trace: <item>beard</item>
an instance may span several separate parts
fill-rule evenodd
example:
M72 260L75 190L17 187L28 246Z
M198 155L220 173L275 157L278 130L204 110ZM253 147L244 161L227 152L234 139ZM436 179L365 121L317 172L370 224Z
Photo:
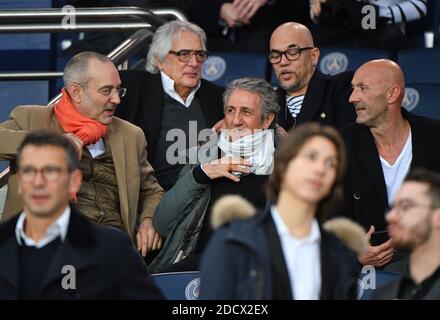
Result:
M297 80L292 83L288 84L284 83L278 78L278 80L279 86L289 94L294 93L302 89L308 85L312 77L313 73L313 70L309 75L305 74L304 73L302 79L295 71L295 79Z
M407 251L411 251L428 241L431 235L432 231L432 226L430 223L430 215L428 217L415 226L412 227L407 230L408 237L401 239L397 239L394 243L395 248L401 250Z

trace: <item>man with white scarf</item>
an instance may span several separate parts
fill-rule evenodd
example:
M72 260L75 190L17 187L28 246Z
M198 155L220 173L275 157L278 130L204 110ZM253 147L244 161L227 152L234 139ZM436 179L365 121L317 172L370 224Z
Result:
M242 78L233 81L229 84L223 96L225 129L217 135L212 136L209 142L200 148L198 156L202 164L185 166L173 188L166 192L155 212L153 222L156 229L166 240L163 248L149 266L151 272L198 270L198 263L200 255L212 232L209 222L212 205L222 196L228 194L238 194L250 201L257 208L264 209L266 202L265 184L272 171L276 136L274 119L279 109L276 95L269 83L262 79Z

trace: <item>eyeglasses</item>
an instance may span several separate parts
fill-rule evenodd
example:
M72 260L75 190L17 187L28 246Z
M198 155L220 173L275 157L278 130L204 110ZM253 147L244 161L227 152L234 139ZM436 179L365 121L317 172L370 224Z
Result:
M187 62L191 59L192 55L195 55L196 59L198 62L202 62L206 61L209 55L208 51L202 50L191 50L183 49L178 51L174 51L170 50L169 53L174 55L182 62Z
M294 61L300 58L301 52L307 50L314 49L314 47L306 47L302 48L297 47L293 48L288 48L290 49L283 51L273 50L272 49L268 55L269 62L272 64L276 64L280 62L282 58L283 54L289 61Z
M436 206L420 204L415 203L409 200L402 200L390 206L386 214L388 215L394 209L400 217L401 216L402 216L412 209L417 208L425 208L431 210L436 208Z
M66 171L70 171L68 169L64 169L56 166L46 166L40 169L37 169L33 167L29 166L22 168L18 171L23 182L29 183L34 181L37 175L37 173L41 173L45 181L49 182L53 182L57 180L60 176L62 172Z
M127 91L127 88L119 87L121 88L106 87L99 89L95 89L87 86L83 86L85 87L92 90L96 91L102 94L103 96L108 97L112 96L114 94L115 90L116 92L120 98L124 97Z

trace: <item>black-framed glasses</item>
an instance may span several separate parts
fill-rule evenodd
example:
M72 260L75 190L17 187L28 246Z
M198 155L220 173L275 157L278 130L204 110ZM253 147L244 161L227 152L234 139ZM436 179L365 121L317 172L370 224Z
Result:
M183 49L176 52L177 51L170 50L169 53L174 55L182 62L187 62L191 59L192 55L195 55L196 59L198 62L202 62L206 61L209 55L208 51L202 50L193 50Z
M62 172L69 171L68 169L64 169L60 167L56 166L46 166L40 169L31 166L27 166L19 169L19 173L21 178L23 182L29 183L34 181L38 173L41 173L45 181L50 182L52 182L58 180Z
M282 58L283 54L289 61L294 61L300 58L300 56L302 51L314 49L314 47L307 47L299 48L301 47L297 47L293 48L290 48L284 51L273 50L272 49L268 55L269 62L272 64L276 64L280 62Z
M95 89L88 86L84 86L87 87L89 89L91 89L100 93L104 96L107 97L109 97L113 95L115 91L117 91L116 92L120 98L124 97L127 91L127 88L119 87L121 88L108 87L104 87L99 89Z

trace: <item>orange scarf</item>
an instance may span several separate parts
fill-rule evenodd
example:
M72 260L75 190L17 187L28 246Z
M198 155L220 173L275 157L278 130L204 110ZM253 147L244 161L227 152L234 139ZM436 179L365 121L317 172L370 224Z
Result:
M85 145L94 144L106 134L108 129L108 125L104 125L97 121L88 118L83 115L76 109L64 87L62 90L62 96L54 108L55 115L60 125L66 133L72 133L80 139Z

